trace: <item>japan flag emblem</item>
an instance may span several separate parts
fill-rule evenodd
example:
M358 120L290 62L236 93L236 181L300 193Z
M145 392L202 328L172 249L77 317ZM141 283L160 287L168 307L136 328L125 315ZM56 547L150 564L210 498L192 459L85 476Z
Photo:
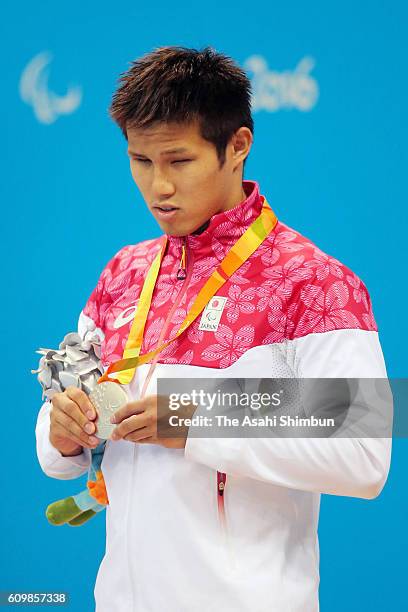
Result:
M226 297L220 296L214 296L207 305L203 311L199 326L199 330L210 331L216 331L218 327L227 299Z

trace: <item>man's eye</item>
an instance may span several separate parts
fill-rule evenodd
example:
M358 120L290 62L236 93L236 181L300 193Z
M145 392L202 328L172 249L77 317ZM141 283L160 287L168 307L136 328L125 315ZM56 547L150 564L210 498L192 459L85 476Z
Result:
M173 164L184 163L192 161L191 159L183 159L181 160L173 160L171 163ZM150 160L146 159L138 158L132 158L133 160L141 163L150 163Z

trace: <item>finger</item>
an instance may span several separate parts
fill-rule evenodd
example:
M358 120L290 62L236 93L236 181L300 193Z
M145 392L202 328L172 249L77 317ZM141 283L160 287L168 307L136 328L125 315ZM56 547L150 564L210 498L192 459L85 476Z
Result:
M69 417L76 421L83 431L88 434L93 434L96 429L95 423L88 420L89 419L85 416L77 402L64 392L53 402L53 406L58 410L65 413ZM77 388L76 391L80 391ZM73 395L76 396L75 392Z
M147 398L143 398L143 399L130 402L127 403L116 411L114 415L111 418L111 422L117 424L128 418L133 415L143 413L148 406Z
M52 434L58 438L63 438L71 441L82 448L87 448L91 450L97 447L98 443L95 443L85 442L76 436L72 434L68 434L66 430L59 425L58 425L52 433Z
M80 445L89 448L95 448L99 442L98 438L94 436L88 436L75 421L62 411L57 411L53 418L53 434L68 438Z
M78 388L73 386L68 386L64 393L73 401L78 405L84 415L89 419L96 419L96 412L95 408L89 398L85 392Z
M155 436L155 432L153 428L151 427L144 427L136 431L134 431L126 435L123 439L128 441L137 442L147 438L152 438Z
M152 444L157 444L157 438L154 437L156 436L151 436L146 438L138 440L137 441L138 444L143 444L147 443Z
M130 417L122 421L113 431L111 437L115 440L123 438L127 435L132 432L154 424L154 417L152 413L147 412L143 412L143 413L130 416Z

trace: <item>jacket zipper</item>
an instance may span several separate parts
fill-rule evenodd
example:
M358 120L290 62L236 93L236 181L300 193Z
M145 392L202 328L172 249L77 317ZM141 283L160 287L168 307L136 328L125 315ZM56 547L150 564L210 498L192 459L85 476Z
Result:
M224 495L226 486L227 474L217 471L217 503L219 524L221 531L221 536L223 543L224 549L226 553L229 566L232 573L237 572L237 565L232 543L227 523L225 509L225 500Z
M224 494L226 482L226 474L221 472L217 471L217 499L218 513L219 521L221 526L224 531L226 530L226 520L225 513Z
M182 246L182 252L181 256L180 265L177 274L177 279L180 280L185 280L186 276L186 238L184 237L183 236L184 240Z
M179 266L177 273L177 279L185 281L177 298L167 317L158 341L158 345L161 344L166 333L170 321L175 310L184 294L190 280L192 274L193 262L192 252L187 250L187 240L184 235ZM217 501L219 522L225 535L226 532L226 522L224 502L224 492L226 484L226 474L221 472L217 471ZM151 364L142 389L141 398L143 398L147 387L156 366L159 355L156 355ZM189 255L189 269L187 275L187 251Z

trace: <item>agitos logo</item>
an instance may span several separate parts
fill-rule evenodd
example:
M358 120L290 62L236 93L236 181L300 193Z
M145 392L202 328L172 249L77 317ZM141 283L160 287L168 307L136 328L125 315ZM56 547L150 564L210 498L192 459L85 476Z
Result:
M40 123L49 124L54 123L61 115L73 113L80 105L82 97L82 89L78 86L73 86L69 87L65 95L58 95L49 89L48 84L48 67L52 59L52 55L47 52L42 52L31 59L23 71L20 80L19 89L22 100L33 107L34 114Z

